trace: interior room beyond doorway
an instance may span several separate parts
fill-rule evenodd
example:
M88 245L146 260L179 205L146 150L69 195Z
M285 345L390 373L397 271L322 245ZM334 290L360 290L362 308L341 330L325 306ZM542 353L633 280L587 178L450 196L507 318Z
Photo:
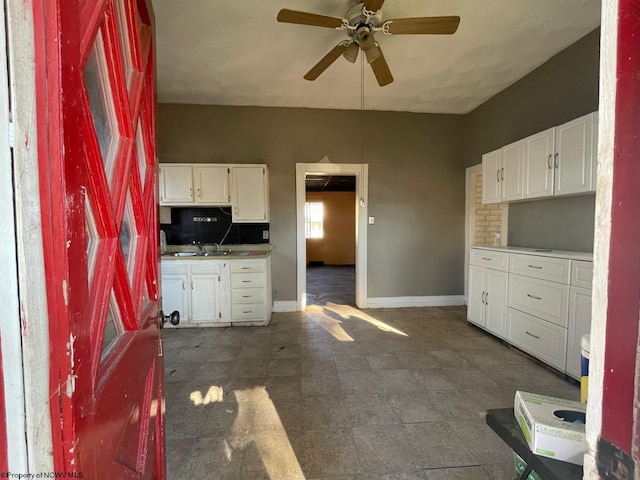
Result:
M307 175L305 179L305 230L306 252L307 306L322 306L331 303L342 305L355 306L356 225L356 177L347 175Z

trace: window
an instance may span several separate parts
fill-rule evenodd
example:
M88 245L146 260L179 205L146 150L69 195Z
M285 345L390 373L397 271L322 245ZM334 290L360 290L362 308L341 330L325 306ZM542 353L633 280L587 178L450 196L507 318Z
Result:
M305 202L305 238L323 238L323 204L320 200L316 202Z

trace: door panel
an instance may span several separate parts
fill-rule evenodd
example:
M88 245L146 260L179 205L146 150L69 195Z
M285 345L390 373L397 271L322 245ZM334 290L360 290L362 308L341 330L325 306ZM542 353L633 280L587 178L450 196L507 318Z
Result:
M85 0L81 3L53 0L34 10L38 60L36 64L39 159L41 174L41 196L50 326L51 373L50 386L55 470L62 472L81 472L84 478L121 478L164 479L164 464L162 360L158 322L158 261L155 129L155 104L152 26L153 17L148 0Z

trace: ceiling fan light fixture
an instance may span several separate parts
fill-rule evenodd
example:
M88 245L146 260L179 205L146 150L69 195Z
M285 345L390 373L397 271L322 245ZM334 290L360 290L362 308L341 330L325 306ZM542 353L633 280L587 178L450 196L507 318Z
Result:
M356 60L360 49L357 43L353 42L348 46L343 55L345 59L351 63L355 63Z
M376 60L380 57L380 50L377 43L375 43L373 47L364 50L366 57L368 63L370 64Z

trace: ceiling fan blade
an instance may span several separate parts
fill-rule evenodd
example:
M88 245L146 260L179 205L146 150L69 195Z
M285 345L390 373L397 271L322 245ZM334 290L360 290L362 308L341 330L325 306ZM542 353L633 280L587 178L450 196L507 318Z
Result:
M364 8L369 11L376 12L381 9L382 5L383 5L385 0L365 0L364 3Z
M304 25L317 26L329 28L340 28L343 24L343 20L339 18L297 11L287 9L283 9L278 13L277 20L278 22Z
M405 18L390 20L384 23L389 34L452 34L457 31L460 21L460 16L445 16L441 17L427 17Z
M381 87L385 86L393 82L393 77L389 69L388 65L384 56L381 49L377 46L380 55L377 59L370 63L371 67L379 85Z
M312 81L316 79L330 66L347 50L347 45L342 42L335 47L316 64L304 77L307 81L308 80Z

